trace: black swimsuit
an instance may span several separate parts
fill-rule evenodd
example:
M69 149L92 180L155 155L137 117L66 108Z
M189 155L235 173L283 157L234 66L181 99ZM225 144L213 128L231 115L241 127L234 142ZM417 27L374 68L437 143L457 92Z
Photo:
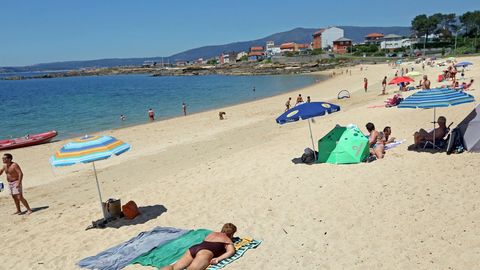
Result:
M189 248L189 250L193 258L195 258L196 254L201 250L208 250L212 252L214 256L214 258L220 256L226 252L226 251L225 247L226 243L220 242L212 242L204 241L201 243L193 246Z

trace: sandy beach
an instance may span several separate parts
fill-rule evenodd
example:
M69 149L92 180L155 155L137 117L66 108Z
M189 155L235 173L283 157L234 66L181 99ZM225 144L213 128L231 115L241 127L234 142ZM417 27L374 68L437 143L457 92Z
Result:
M476 168L480 161L480 154L468 153L448 156L444 153L407 151L407 146L413 143L412 134L420 128L432 129L433 110L419 109L380 108L398 87L388 85L386 97L381 95L381 82L384 76L393 77L396 69L386 64L353 66L351 77L336 69L337 76L302 89L265 99L202 113L100 133L114 136L132 145L132 149L123 155L96 163L103 196L121 199L123 204L132 199L145 211L133 224L85 231L86 227L101 216L94 176L90 163L55 169L49 165L49 157L69 140L9 151L24 171L24 194L32 208L41 208L31 215L10 215L16 210L7 190L0 193L0 226L2 230L2 250L0 254L0 269L77 269L76 262L127 240L141 232L161 226L195 229L206 228L218 230L224 222L232 222L238 226L238 235L264 240L260 246L226 268L227 269L476 269L480 258L480 186ZM311 129L316 141L337 125L356 124L366 134L365 124L372 121L380 131L385 126L392 126L392 136L407 142L387 152L384 160L350 165L317 164L313 165L295 164L291 160L302 155L304 148L311 147L307 121L301 121L280 126L274 121L285 109L284 102L291 96L293 102L300 92L304 98L311 95L312 101L328 101L342 106L340 112L315 119ZM436 109L437 116L443 115L455 126L475 107L476 102L452 107ZM480 99L480 56L457 59L475 63L466 71L466 79L475 78L474 91L467 92ZM435 80L442 67L425 67L433 87L442 85ZM336 100L337 93L344 88L351 92L351 99ZM412 67L421 72L421 64L406 64L400 67ZM369 80L368 93L363 90L363 77ZM219 110L226 112L226 120L218 121ZM137 265L130 265L125 269L150 269ZM402 95L408 96L415 90Z

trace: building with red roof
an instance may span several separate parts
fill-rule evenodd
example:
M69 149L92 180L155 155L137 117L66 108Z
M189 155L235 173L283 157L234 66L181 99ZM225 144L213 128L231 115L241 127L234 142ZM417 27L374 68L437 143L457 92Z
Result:
M336 27L329 27L327 28L318 30L312 35L313 37L313 44L312 48L315 49L324 49L329 47L333 47L333 41L343 37L344 35L344 30L340 28Z
M349 47L352 47L352 40L347 38L340 38L334 41L333 42L333 51L334 53L343 54L347 53Z
M309 44L298 44L294 42L287 42L289 43L284 43L280 45L280 49L282 53L285 52L291 52L304 51L311 48L311 45Z
M264 59L265 55L265 54L264 50L262 46L254 46L252 47L251 47L249 52L248 55L248 60L253 61L257 60L261 60Z
M364 40L366 44L377 44L377 45L381 43L382 40L383 42L384 35L380 33L371 33L367 35L366 35Z

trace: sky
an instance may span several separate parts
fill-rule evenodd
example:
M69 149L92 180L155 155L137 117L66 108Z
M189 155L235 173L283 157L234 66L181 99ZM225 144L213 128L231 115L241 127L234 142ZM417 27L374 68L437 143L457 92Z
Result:
M0 0L0 66L20 66L51 62L100 59L168 56L197 47L258 39L279 32L287 31L297 27L318 28L335 25L356 26L410 26L412 18L419 14L450 13L462 14L468 11L480 10L480 0L447 1L443 0L404 0L400 1L358 0L329 1L311 0L282 1L260 0L229 1L213 0L141 0L137 1L129 0Z

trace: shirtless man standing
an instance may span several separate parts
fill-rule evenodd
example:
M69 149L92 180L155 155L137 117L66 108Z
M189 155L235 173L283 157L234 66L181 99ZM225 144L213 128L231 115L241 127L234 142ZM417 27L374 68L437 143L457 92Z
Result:
M30 208L28 203L23 196L22 187L23 174L20 167L16 162L12 162L13 157L10 153L5 153L2 158L4 165L0 170L0 175L6 172L7 179L9 187L10 193L14 201L17 210L14 214L22 214L20 207L20 201L24 205L27 210L27 214L31 214L32 212L31 208Z
M428 79L427 75L424 75L423 78L423 80L421 88L424 90L430 89L430 81Z

